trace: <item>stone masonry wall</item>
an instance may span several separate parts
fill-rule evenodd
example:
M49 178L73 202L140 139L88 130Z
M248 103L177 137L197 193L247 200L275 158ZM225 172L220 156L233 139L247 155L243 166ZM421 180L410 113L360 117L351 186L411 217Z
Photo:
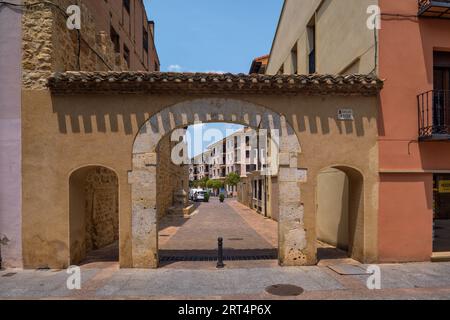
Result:
M105 30L97 30L93 17L81 0L51 0L56 5L43 4L30 7L24 11L22 18L22 42L23 87L27 89L45 89L47 79L53 72L74 71L78 70L87 71L128 70L123 58L115 54L111 40ZM81 20L80 41L78 41L78 30L69 30L66 25L67 18L65 12L68 6L75 4L81 7ZM31 4L37 1L29 0L25 4ZM78 66L78 51L80 51L79 58L80 66Z
M116 174L110 170L100 167L92 170L87 176L86 181L86 206L85 210L86 232L86 252L104 247L119 240L119 224L118 201L118 182Z
M174 199L173 194L181 188L187 191L189 178L189 166L179 166L174 164L171 160L171 154L172 148L175 143L170 142L170 135L167 135L160 141L158 153L157 178L157 214L159 218L167 214L168 209L174 204Z

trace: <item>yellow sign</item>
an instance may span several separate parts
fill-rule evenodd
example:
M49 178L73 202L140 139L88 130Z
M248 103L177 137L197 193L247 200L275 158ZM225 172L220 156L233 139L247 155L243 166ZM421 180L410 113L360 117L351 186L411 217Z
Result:
M450 180L442 180L440 181L439 182L439 193L450 193Z

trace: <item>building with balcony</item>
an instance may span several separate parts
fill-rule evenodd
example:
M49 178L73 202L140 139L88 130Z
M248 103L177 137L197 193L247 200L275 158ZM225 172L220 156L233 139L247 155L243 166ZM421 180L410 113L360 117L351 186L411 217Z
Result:
M373 218L367 231L367 237L376 237L377 246L374 250L380 262L422 261L450 258L450 139L450 1L414 0L348 0L344 1L318 0L299 1L285 0L283 8L271 51L266 73L271 74L375 74L386 81L379 97L378 134L378 150L373 150L373 158L378 160L379 182L378 190L372 190L378 196L378 215ZM326 168L317 179L317 237L351 253L355 225L351 214L352 196L356 192L352 188L353 170L341 170ZM356 130L350 116L347 120L338 115L335 120L342 126L342 132ZM378 22L382 28L371 28ZM356 114L360 111L356 109L348 112ZM343 108L344 102L335 108ZM365 133L359 130L359 137ZM378 7L381 12L373 11Z
M257 139L256 141L255 131L250 128L246 127L208 146L207 150L201 154L194 157L190 166L190 181L199 181L205 178L216 180L223 180L231 173L236 173L242 178L246 178L248 173L255 171L257 168L256 161ZM237 187L226 186L227 193L236 195L237 191Z

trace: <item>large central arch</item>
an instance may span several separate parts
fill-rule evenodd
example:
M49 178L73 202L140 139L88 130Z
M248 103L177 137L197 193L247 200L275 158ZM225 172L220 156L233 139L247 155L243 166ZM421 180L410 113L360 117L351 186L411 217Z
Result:
M157 145L163 137L176 129L199 123L218 122L224 122L240 124L255 128L279 131L279 168L278 172L279 190L279 264L287 266L304 265L307 261L307 240L303 217L303 208L300 196L300 184L303 176L298 161L301 150L300 144L295 132L283 116L262 106L240 100L212 98L186 101L166 108L148 119L141 128L135 140L133 147L133 171L128 175L132 190L132 262L134 268L157 268L159 260L158 253L158 224L156 203L157 193L156 179L157 169Z

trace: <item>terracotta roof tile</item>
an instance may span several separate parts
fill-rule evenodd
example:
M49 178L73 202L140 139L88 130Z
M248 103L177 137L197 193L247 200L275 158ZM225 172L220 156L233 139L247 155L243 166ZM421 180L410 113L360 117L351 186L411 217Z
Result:
M186 94L213 94L217 93L234 94L242 93L247 94L308 94L312 95L323 94L355 95L375 95L383 88L383 81L372 75L294 75L228 74L198 73L131 72L66 72L62 73L56 73L48 79L48 86L52 93L57 94L88 93L141 93L156 94L163 93Z

